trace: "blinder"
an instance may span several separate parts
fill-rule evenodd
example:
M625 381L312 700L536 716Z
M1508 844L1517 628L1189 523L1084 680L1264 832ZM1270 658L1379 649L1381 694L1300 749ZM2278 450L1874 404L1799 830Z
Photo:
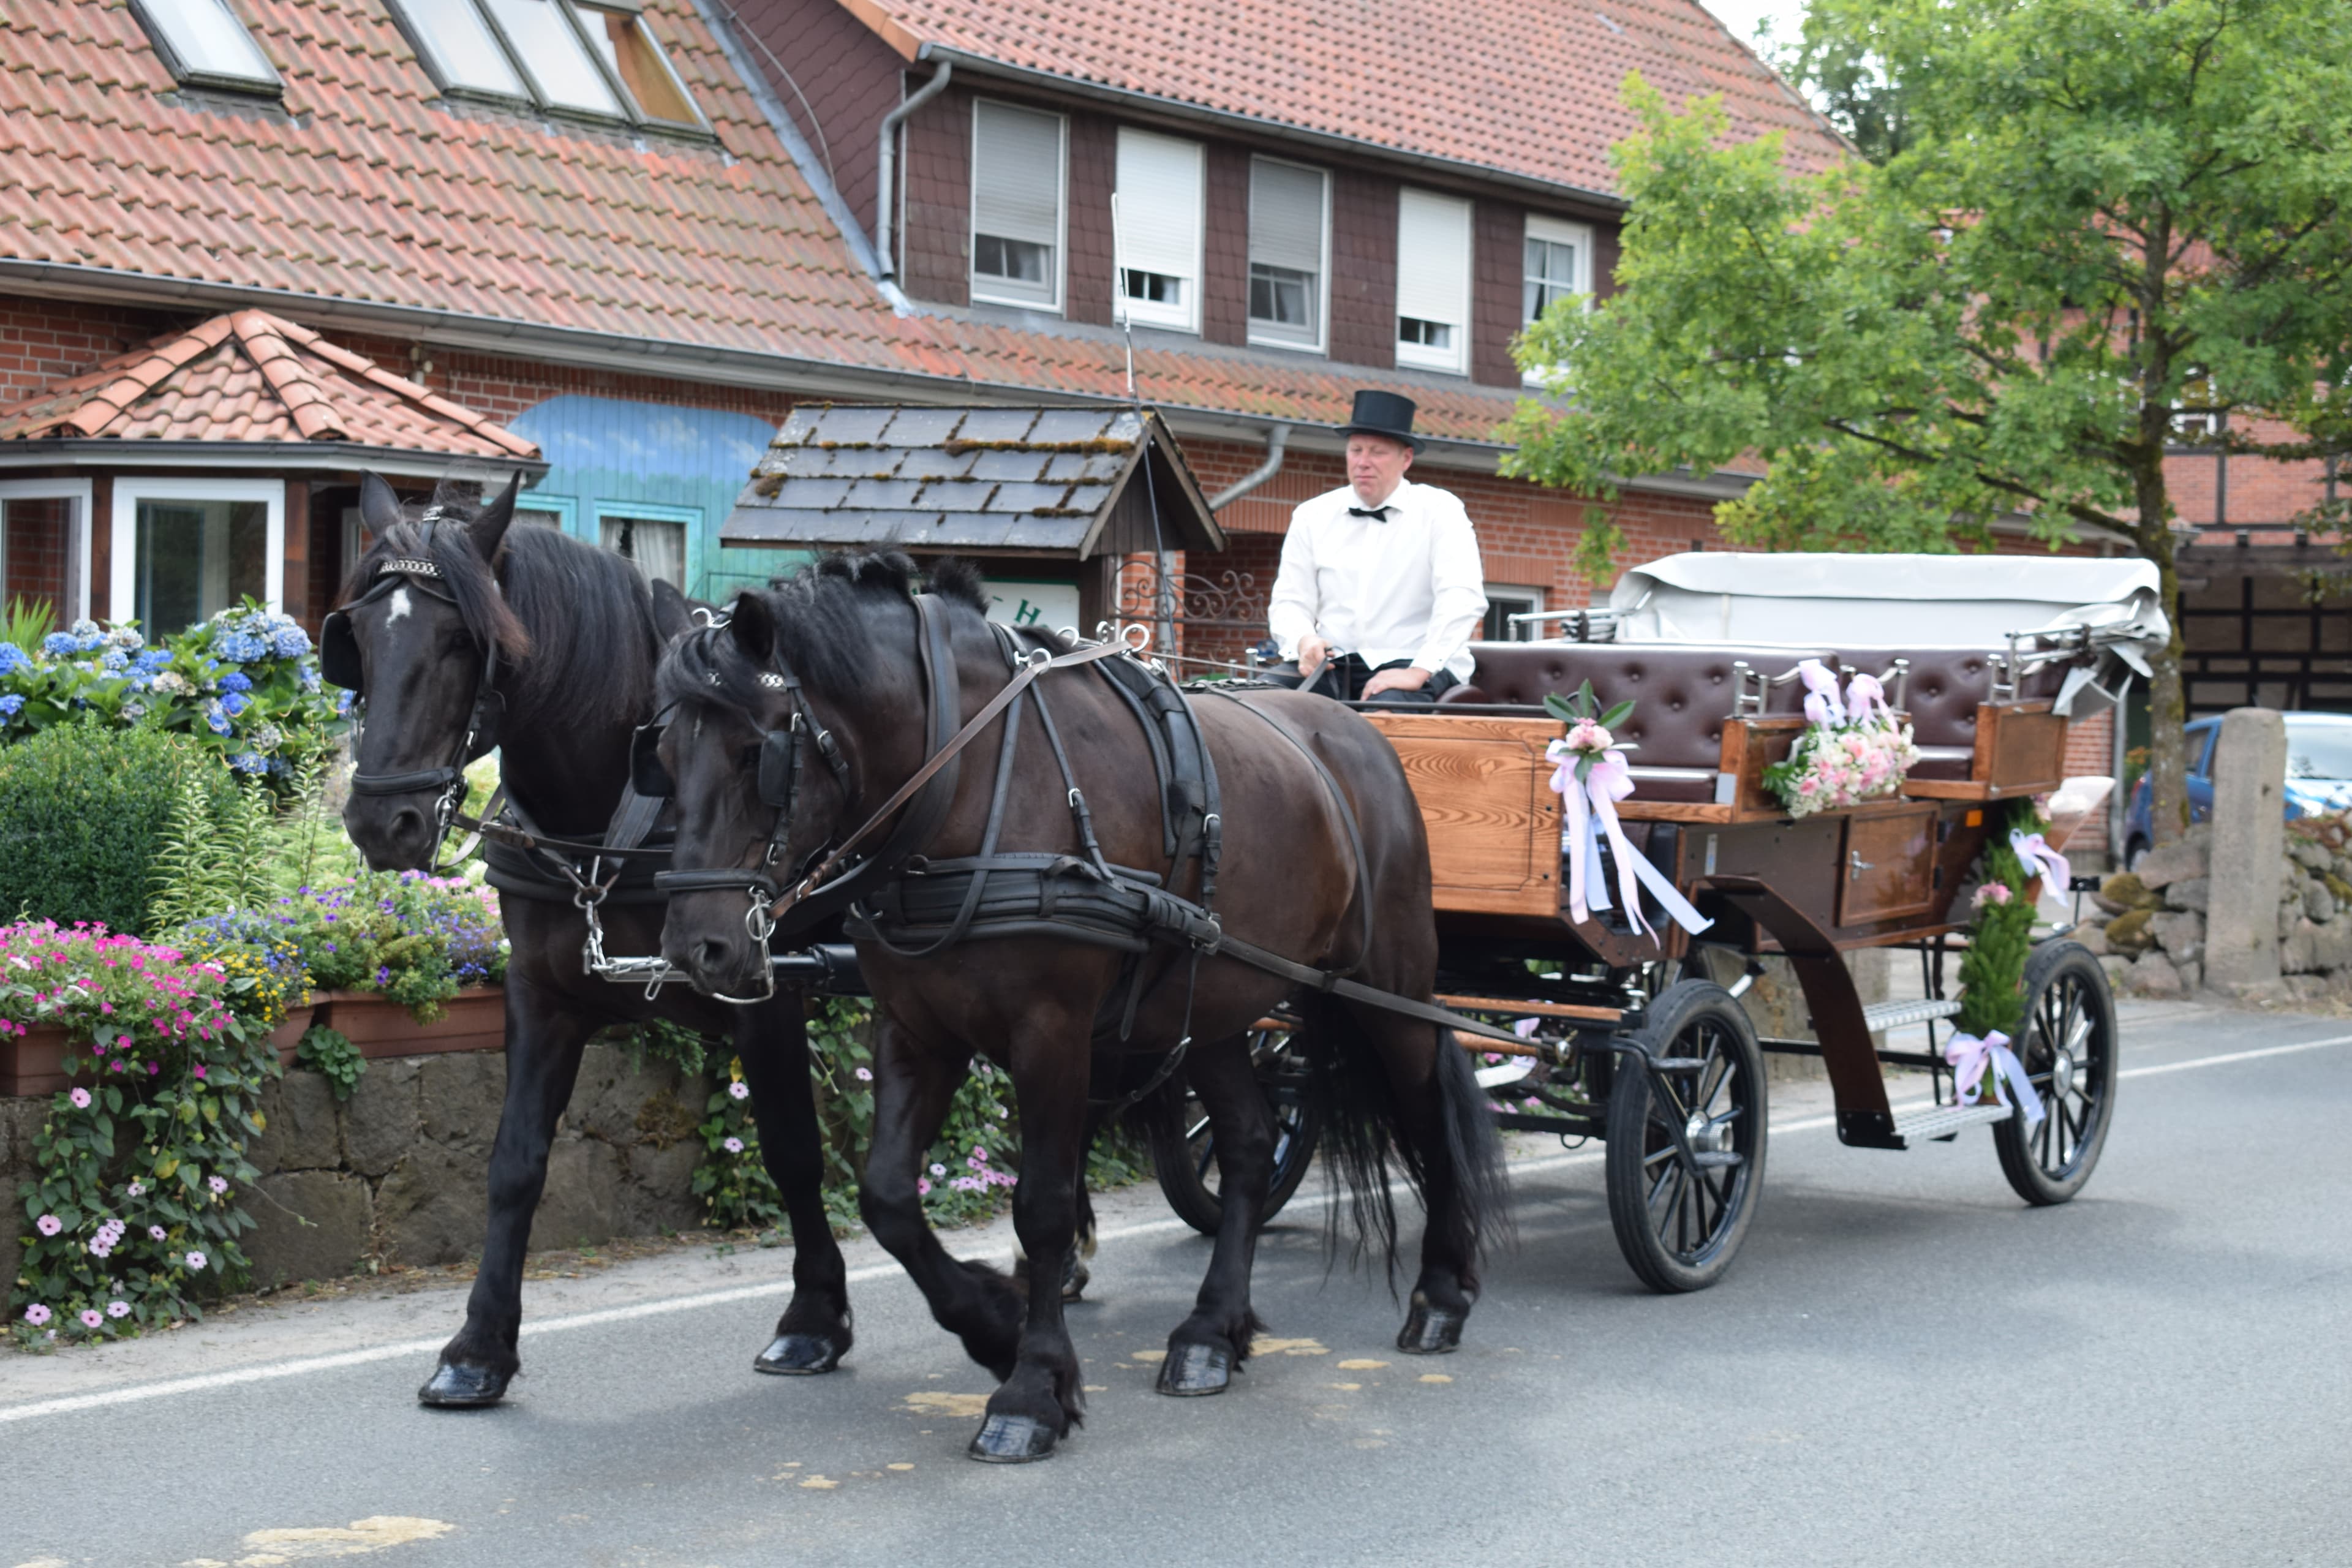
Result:
M761 803L789 816L796 787L798 764L797 742L802 721L800 712L794 711L789 728L768 731L761 739L757 763L757 794Z
M676 784L658 754L658 745L667 727L666 721L654 721L635 728L633 731L631 749L631 785L637 795L649 798L667 798L676 793Z
M362 665L359 647L348 611L340 609L329 613L322 621L320 647L320 671L323 682L357 693L362 687Z

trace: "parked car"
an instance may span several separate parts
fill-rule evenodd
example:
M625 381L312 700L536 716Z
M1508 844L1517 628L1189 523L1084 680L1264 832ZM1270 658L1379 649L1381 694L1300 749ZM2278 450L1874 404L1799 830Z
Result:
M2288 821L2306 815L2352 810L2352 715L2314 712L2285 712L2287 747L2284 816ZM2186 726L2189 792L2192 821L2204 821L2210 817L2212 800L2212 763L2221 721L2218 716L2198 720ZM2133 791L2126 815L2125 866L2135 868L2152 842L2150 779L2144 773Z

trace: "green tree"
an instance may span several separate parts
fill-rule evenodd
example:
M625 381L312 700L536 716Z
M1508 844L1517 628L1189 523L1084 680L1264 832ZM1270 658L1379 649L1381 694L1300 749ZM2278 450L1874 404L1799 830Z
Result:
M1526 332L1518 352L1567 408L1528 402L1514 422L1508 471L1610 498L1612 476L1715 469L1747 453L1765 459L1769 477L1717 513L1727 535L1751 547L1937 551L1987 542L1997 520L2021 517L2037 539L2116 536L2158 565L2176 630L2150 680L2157 836L2177 837L2186 819L2174 514L2162 458L2187 410L2227 415L2205 445L2264 458L2313 458L2352 449L2352 69L2340 0L1816 0L1808 26L1834 32L1902 95L1905 144L1884 162L1792 174L1775 137L1731 145L1719 104L1697 100L1680 113L1636 78L1626 88L1642 126L1614 153L1630 208L1615 296L1590 311L1564 303ZM1584 542L1587 570L1604 572L1621 536L1601 514Z

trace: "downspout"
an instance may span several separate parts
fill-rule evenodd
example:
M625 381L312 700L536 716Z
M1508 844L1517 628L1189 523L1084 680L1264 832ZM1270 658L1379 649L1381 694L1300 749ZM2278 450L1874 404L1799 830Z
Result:
M895 154L897 132L906 119L948 87L953 72L953 60L941 59L931 79L884 118L879 129L874 247L884 280L896 280L892 232L892 216L895 201Z
M1213 513L1243 498L1275 477L1283 467L1289 425L1276 421L1269 426L1266 447L1267 456L1264 463L1236 483L1210 499L1209 507Z

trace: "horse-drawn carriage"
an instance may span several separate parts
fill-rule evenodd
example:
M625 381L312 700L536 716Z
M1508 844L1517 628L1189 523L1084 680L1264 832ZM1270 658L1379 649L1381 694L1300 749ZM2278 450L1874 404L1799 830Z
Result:
M2108 1128L2116 1050L2113 1001L2092 955L2053 932L2027 957L2016 1018L2004 1021L2023 1084L1967 1104L1948 1054L1961 1002L1951 995L1991 842L2038 796L2056 795L2041 845L2055 850L2105 796L2106 779L2064 780L2066 726L2108 702L2164 627L2152 569L2142 562L1717 554L1675 557L1629 574L1606 609L1543 616L1567 634L1556 640L1476 644L1475 675L1432 709L1365 709L1400 754L1427 826L1441 942L1440 1000L1457 1010L1517 1024L1517 1045L1466 1037L1505 1128L1606 1139L1609 1212L1627 1261L1654 1289L1681 1291L1711 1284L1730 1262L1755 1207L1767 1144L1764 1053L1817 1057L1825 1068L1843 1142L1895 1151L1989 1123L2006 1177L2029 1204L2063 1202L2087 1180ZM1916 762L1874 799L1796 815L1766 781L1810 726L1801 666L1875 684L1912 738ZM1633 792L1612 805L1622 829L1562 844L1570 777L1550 759L1567 727L1542 705L1589 685L1602 705L1633 701L1617 731ZM1812 1038L1760 1037L1738 1002L1769 954L1785 958L1802 991ZM1273 1017L1259 1049L1286 1135L1276 1192L1311 1156L1315 1130ZM1163 1147L1160 1176L1179 1211L1208 1229L1204 1129L1190 1121L1191 1148ZM1847 958L1875 948L1917 955L1917 995L1864 1005ZM1621 886L1628 851L1698 916L1680 922L1652 887L1609 910L1576 898L1570 855L1582 852L1592 889ZM1886 1067L1931 1072L1933 1100L1903 1109L1889 1103ZM1887 1046L1886 1032L1921 1029L1927 1039ZM2046 1114L2028 1119L2025 1085Z

